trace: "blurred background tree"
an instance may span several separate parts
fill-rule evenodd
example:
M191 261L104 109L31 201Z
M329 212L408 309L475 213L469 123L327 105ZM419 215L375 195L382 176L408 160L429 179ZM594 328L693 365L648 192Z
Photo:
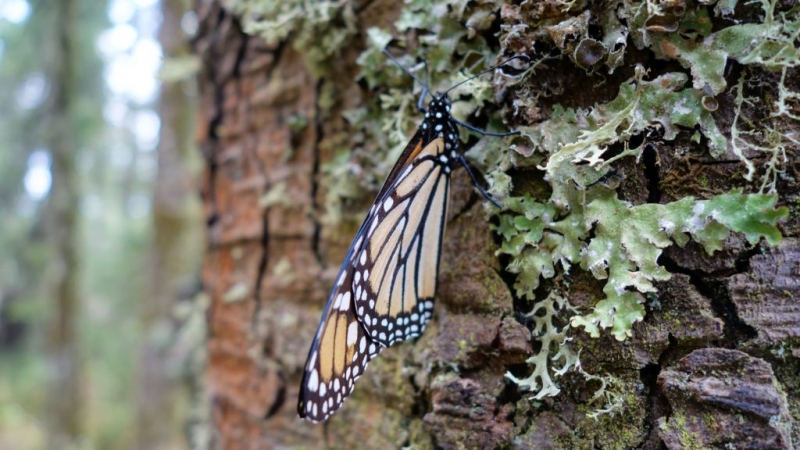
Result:
M200 369L195 363L204 331L198 278L202 225L194 178L198 163L193 139L194 91L192 60L186 57L188 40L196 25L185 1L131 0L1 0L0 9L0 133L0 325L0 448L185 448L186 428Z

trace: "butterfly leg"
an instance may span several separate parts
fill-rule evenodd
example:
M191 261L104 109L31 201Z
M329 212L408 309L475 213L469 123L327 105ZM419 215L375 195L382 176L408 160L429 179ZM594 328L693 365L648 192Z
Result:
M417 107L419 111L424 113L427 111L426 110L424 106L424 100L425 98L428 93L428 87L426 84L424 87L423 85L423 90L418 100ZM426 67L427 69L427 64Z
M462 165L465 169L470 177L474 185L478 190L486 199L492 203L498 208L502 209L502 205L496 200L479 184L466 159L463 155L459 154L458 156L458 160Z
M508 136L517 135L521 133L518 131L512 131L503 133L499 133L489 132L477 128L454 118L450 118L450 121L460 126L477 133L483 136L504 137Z

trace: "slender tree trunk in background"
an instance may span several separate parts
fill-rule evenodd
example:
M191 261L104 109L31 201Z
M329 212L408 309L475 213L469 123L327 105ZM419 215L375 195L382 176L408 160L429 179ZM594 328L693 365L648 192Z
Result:
M167 340L171 313L181 295L195 280L199 256L193 249L202 248L187 241L198 238L196 219L191 213L195 192L194 179L189 168L195 149L193 141L194 101L184 90L183 80L165 80L161 88L159 111L161 121L160 138L158 146L158 171L154 186L152 207L153 237L146 268L149 282L149 295L143 296L140 307L141 325L144 337L140 348L135 402L136 420L136 449L174 448L180 445L180 424L176 407L178 384L177 373L168 373L169 344ZM160 38L165 60L186 57L189 51L188 40L181 26L181 20L186 10L186 2L182 0L162 0L161 5L163 16Z
M390 31L407 4L387 1L362 2L354 7L358 31L319 79L310 72L294 42L296 30L287 30L286 41L271 45L244 33L240 21L215 0L195 0L200 26L194 50L203 60L198 138L206 162L204 192L209 244L204 267L204 283L211 298L207 371L217 448L283 448L295 446L345 448L619 448L674 449L691 447L691 442L726 442L728 434L750 438L756 448L790 448L800 435L797 428L800 407L797 350L780 347L800 335L800 310L795 302L798 286L790 280L799 263L797 212L781 226L786 240L780 246L747 248L742 238L728 238L725 250L709 258L699 246L671 247L658 262L667 265L673 279L657 283L659 295L648 304L648 314L623 344L607 334L592 340L582 330L575 333L583 367L594 379L575 372L558 379L561 394L535 401L505 376L508 371L523 379L534 370L525 360L540 351L530 333L539 316L524 318L535 304L515 295L514 277L506 273L485 214L464 171L455 171L434 318L420 340L386 349L370 365L348 402L324 425L314 425L297 419L296 402L303 366L329 290L358 223L330 225L319 220L325 210L321 168L333 161L337 150L356 147L360 135L341 115L367 103L370 94L354 83L359 68L354 62L365 46L365 30L377 26ZM495 97L514 126L533 125L557 114L552 105L587 108L610 101L642 61L661 71L681 69L632 46L626 33L629 53L612 78L590 78L565 55L536 69L525 89L516 89L513 106L500 86ZM743 170L735 159L693 161L684 157L693 144L685 129L677 141L659 141L658 159L649 149L641 162L631 156L616 166L624 177L618 191L626 202L664 204L690 195L707 195L697 173L713 181L715 192L727 192L737 185L729 174ZM515 16L521 7L484 2L463 2L463 8L477 8L467 26L488 41L501 36L506 54L519 52L537 56L530 39L546 40L549 32L524 24L528 17L563 20L566 35L590 17L606 17L606 5L569 2L529 2L525 18ZM587 309L603 297L603 283L576 266L560 281L568 287L570 302ZM547 181L517 147L519 168L508 170L519 196L529 193L546 202ZM734 105L727 91L713 119L729 129ZM771 285L782 285L789 301L752 304ZM546 281L536 294L542 302L554 282ZM779 185L779 194L797 192L796 183ZM423 23L433 13L404 17ZM595 392L609 394L596 402ZM347 213L365 210L351 205ZM610 404L614 413L599 411ZM781 325L768 318L781 316Z
M75 170L79 145L75 138L74 114L78 89L78 56L77 35L80 29L77 11L77 0L62 0L52 6L58 8L56 38L60 46L52 77L54 101L51 111L52 131L49 142L52 153L52 187L46 211L48 235L52 241L48 282L53 301L52 318L48 332L48 357L51 363L49 369L52 378L47 397L48 448L65 448L74 443L81 433L82 401L80 355L77 328L80 304L79 283L80 260L77 247L79 235L79 177Z

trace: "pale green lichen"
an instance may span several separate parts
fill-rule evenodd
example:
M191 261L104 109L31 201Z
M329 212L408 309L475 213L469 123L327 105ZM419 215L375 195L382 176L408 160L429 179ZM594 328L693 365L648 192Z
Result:
M755 164L746 155L756 152L769 156L760 167L764 170L760 192L775 192L779 176L788 177L785 168L789 161L787 145L796 148L800 145L800 135L796 132L782 132L765 123L760 123L756 126L742 119L742 110L745 103L755 107L757 99L744 96L746 71L743 71L736 86L736 96L734 102L734 119L731 128L731 150L746 167L745 179L752 180L757 171ZM784 70L779 87L780 98L776 103L777 112L772 115L781 116L793 120L797 120L791 110L785 106L785 102L794 97L800 98L798 94L787 90L784 84L786 71Z
M724 75L727 60L732 59L744 65L757 65L769 70L779 70L790 67L797 67L800 63L800 55L797 45L797 40L800 36L800 22L795 14L780 13L776 18L775 8L778 0L763 0L753 3L760 3L764 13L763 22L730 26L711 34L711 21L706 15L705 9L699 9L694 17L700 20L691 21L683 17L676 33L671 33L654 38L653 50L662 58L677 59L684 66L691 70L694 88L701 90L708 87L714 95L723 92L727 85ZM703 39L686 39L690 35L696 34Z
M800 16L796 7L788 12L776 13L777 0L761 0L753 3L761 5L763 17L760 23L733 25L711 34L711 21L706 16L700 20L683 20L677 32L655 38L653 49L658 56L669 59L676 59L691 71L694 88L715 95L723 92L728 86L724 73L727 60L734 60L743 65L770 71L781 71L781 79L777 86L778 99L772 102L744 96L746 77L757 83L758 77L745 70L741 75L736 86L735 120L731 128L731 149L747 168L745 179L752 181L757 171L756 165L745 155L755 152L769 155L763 166L765 172L762 176L761 192L775 192L778 177L786 175L784 168L788 161L786 145L796 146L800 140L800 136L795 132L778 131L762 120L749 130L742 130L742 106L746 103L761 103L773 109L772 117L781 117L792 120L800 119L790 104L800 98L800 94L786 88L786 76L788 69L800 67L800 50L797 43L800 36ZM736 2L730 2L716 12L733 11ZM701 39L687 39L688 34L698 34Z
M326 59L338 54L342 47L350 41L357 33L355 9L355 3L349 0L328 1L324 0L290 0L282 1L260 0L225 0L225 6L241 19L242 26L246 33L259 36L272 45L286 40L289 35L293 33L292 46L305 56L309 69L318 74L322 74Z
M608 328L619 341L630 335L632 324L644 318L643 293L656 292L653 281L666 281L672 276L656 262L663 249L672 244L685 245L690 236L710 253L722 248L722 242L731 230L742 233L752 245L762 237L774 246L781 238L774 224L788 213L786 208L774 209L775 197L733 192L702 201L690 197L668 204L646 204L634 206L618 199L612 190L599 186L582 192L574 188L568 189L570 200L566 203L571 213L558 220L556 206L536 202L528 197L508 199L505 204L510 213L501 215L500 222L495 228L504 238L498 253L510 255L509 271L518 275L515 285L517 296L532 297L541 277L553 278L558 263L567 273L573 265L578 265L598 279L607 280L603 291L606 297L598 302L589 314L575 316L570 320L573 326L584 326L591 336L598 337L600 328Z
M743 103L759 100L742 96L745 70L738 84L734 125L730 143L709 113L708 100L726 87L723 71L728 58L770 70L781 69L781 80L772 115L797 120L793 105L799 96L785 87L788 68L797 66L797 16L780 15L783 26L775 24L774 3L761 2L765 11L765 23L732 26L712 35L710 21L704 9L691 11L674 23L679 33L652 33L644 27L653 15L666 14L652 2L633 4L621 10L620 16L633 25L629 31L639 49L650 48L663 58L676 58L690 68L694 89L686 87L689 77L680 73L667 73L647 82L645 68L637 68L635 78L621 85L617 99L589 110L567 109L555 104L550 119L523 131L533 144L533 153L518 152L526 158L510 158L518 168L534 165L545 171L552 193L548 202L537 202L531 196L510 197L512 182L503 169L489 172L495 195L503 199L506 209L494 229L504 238L499 252L510 256L509 271L517 274L515 285L516 295L533 299L541 278L552 278L577 266L605 282L604 296L585 314L574 313L568 325L557 330L549 313L537 318L535 337L543 349L529 360L534 372L527 378L508 377L534 394L532 398L539 399L559 393L548 356L568 345L570 327L583 327L594 338L606 327L619 341L630 335L633 324L644 317L643 294L655 295L654 281L667 280L672 275L656 262L663 249L673 243L685 245L690 236L710 253L720 249L730 231L742 232L752 245L763 237L773 246L781 238L774 224L788 213L786 208L774 209L776 197L734 192L699 201L689 197L666 205L630 205L617 198L616 193L599 183L616 160L630 156L640 157L643 146L632 148L627 144L632 137L660 129L664 140L674 140L683 129L693 130L693 142L700 143L700 133L705 136L712 156L721 156L730 147L748 166L748 180L756 170L744 155L755 150L768 155L761 192L772 192L786 160L786 144L797 144L797 136L768 127L738 130ZM605 403L589 416L596 417L619 409L624 397L604 388L618 380L602 377L596 400ZM718 5L718 14L730 14L736 2ZM622 150L613 157L606 157L609 146L622 144ZM551 297L538 303L534 312L552 307ZM578 361L571 367L591 379L598 376L584 373ZM607 16L601 23L614 24ZM616 67L607 64L610 73Z
M532 298L541 278L551 278L576 266L605 282L604 297L589 311L571 318L572 327L582 326L594 337L605 327L620 341L631 334L632 325L644 317L643 294L655 292L654 282L669 279L670 273L656 262L663 249L673 243L684 245L690 236L711 252L721 248L722 239L731 231L743 232L749 242L755 243L764 236L771 245L780 239L775 223L789 212L784 208L774 209L775 197L733 192L702 201L689 198L665 205L629 205L601 183L615 162L626 157L640 158L644 145L629 146L632 136L645 136L658 128L661 140L673 140L686 128L702 134L712 156L722 156L730 147L744 162L746 153L754 150L767 154L762 192L772 192L787 160L787 145L798 141L796 136L768 128L740 131L735 119L730 141L718 127L710 112L708 92L717 93L726 87L722 72L726 58L768 69L785 71L799 63L794 41L797 37L796 14L774 13L775 2L760 2L765 13L763 23L735 25L711 34L711 23L704 8L674 14L674 24L669 23L671 12L652 2L630 3L618 13L637 27L629 30L638 48L651 48L658 56L677 59L691 68L692 77L672 71L647 81L647 69L638 66L633 78L620 86L616 99L588 110L566 109L555 104L550 119L522 130L532 144L526 158L536 160L553 192L545 203L529 196L511 197L511 179L490 171L495 193L507 207L495 228L504 238L498 253L510 255L509 271L517 275L515 286L517 296ZM795 93L788 91L782 81L774 110L791 119ZM584 21L579 16L549 27L551 37L563 28L579 34ZM742 102L749 101L739 93L736 112L738 121ZM614 156L607 156L611 145L621 146ZM652 32L674 26L678 33ZM518 157L513 161L516 166L531 165ZM747 176L752 176L755 167L750 163ZM732 9L734 5L729 3L722 10ZM606 18L601 23L614 23Z
M498 169L488 172L493 194L504 201L505 209L494 229L503 237L499 253L511 257L507 270L517 275L514 286L517 296L531 299L542 278L553 278L578 266L604 282L603 297L588 311L573 314L568 325L557 329L553 322L553 298L540 301L533 311L536 325L533 336L543 348L527 362L534 367L531 375L524 378L508 377L539 399L559 393L554 377L571 367L589 379L597 376L583 372L577 359L556 371L551 366L551 355L568 350L570 328L583 327L594 338L606 327L619 340L629 337L634 323L644 318L644 294L655 295L654 282L670 279L671 274L657 262L662 250L673 243L684 246L690 237L704 246L709 253L722 248L722 242L731 230L743 233L752 245L763 237L773 246L780 238L774 223L788 213L785 208L774 209L775 196L745 195L738 191L699 201L689 197L667 205L630 205L620 200L614 192L599 183L617 160L630 156L638 158L644 146L630 147L630 138L660 129L663 140L673 140L685 129L692 130L696 144L703 134L712 156L720 156L730 147L748 166L747 177L752 177L756 168L743 156L755 150L771 156L765 165L762 192L772 192L786 162L786 144L797 144L797 137L764 126L739 130L742 104L758 100L743 97L745 70L737 87L736 114L730 142L717 126L708 107L709 92L716 95L726 86L722 74L726 57L744 64L776 65L782 72L773 114L796 120L793 103L799 96L785 87L787 70L796 63L790 41L796 38L793 26L779 30L770 20L772 12L767 10L766 24L757 29L767 34L754 44L758 52L746 55L741 46L729 50L719 44L725 40L748 41L754 27L740 26L688 48L690 44L671 34L650 33L644 29L647 18L664 12L642 2L627 18L641 27L630 30L639 49L658 44L657 55L677 57L691 67L693 89L687 87L690 77L681 73L667 73L648 81L646 70L638 66L633 79L621 85L616 99L588 110L564 108L555 104L550 119L521 131L534 145L510 158L496 157ZM524 167L537 166L544 171L552 192L547 202L536 201L531 196L509 197L513 185L506 172L511 166ZM605 403L589 415L595 418L619 409L624 397L604 388L618 380L600 377L601 385L595 400ZM710 22L704 10L690 12L680 21L684 35L690 32L711 36ZM573 32L586 21L573 19L571 23L550 28L551 36L561 28ZM623 145L613 158L606 156L610 145ZM614 21L604 18L604 30L615 30ZM517 83L526 82L525 73ZM609 74L616 67L608 64Z
M584 186L592 183L607 172L607 167L615 161L627 156L639 156L643 147L629 148L612 158L604 157L609 145L628 142L631 137L652 128L662 128L664 140L674 140L681 127L699 126L700 130L709 140L709 147L713 155L723 154L728 144L710 114L701 104L702 92L683 88L689 78L683 73L667 73L651 81L644 80L646 72L638 65L635 77L622 85L616 98L607 104L597 106L590 111L557 109L550 120L523 130L523 134L529 137L537 150L549 154L546 164L541 169L547 172L555 192L552 201L562 208L566 203L564 188L574 182ZM589 171L580 163L586 163L597 171Z
M630 336L632 325L644 317L644 293L657 291L652 282L668 280L672 275L656 262L664 249L674 242L683 247L690 236L710 253L720 249L730 230L742 233L751 244L756 244L763 236L771 246L780 242L780 234L774 226L778 219L787 215L787 209L774 209L775 197L737 192L716 196L709 200L698 201L690 197L668 204L647 204L632 206L620 200L610 191L606 189L587 205L584 221L588 228L594 222L594 236L582 250L580 262L582 268L591 272L596 278L608 280L603 290L606 298L597 303L591 313L570 319L573 326L582 326L594 337L599 336L599 328L609 328L618 341Z
M625 399L618 380L610 376L600 376L588 373L581 367L579 354L573 350L569 344L569 324L560 328L555 325L557 318L565 313L575 314L577 311L569 303L566 297L552 291L547 298L537 303L531 312L524 315L534 321L532 336L541 346L540 351L525 361L534 367L532 373L526 377L519 378L508 372L504 376L517 384L522 390L531 392L530 400L538 400L556 395L561 392L556 379L570 372L577 372L588 382L597 382L599 385L585 405L596 408L586 415L596 421L601 415L613 414L622 408ZM552 367L560 361L560 367Z
M796 110L798 108L791 106L800 103L800 93L792 91L786 88L786 78L788 70L788 67L783 67L781 71L781 78L778 87L779 96L774 105L775 109L771 116L776 117L783 117L791 119L791 120L800 121L800 111Z
M525 362L534 366L534 370L528 377L519 379L508 371L505 376L517 384L523 389L533 392L531 399L540 399L558 394L561 390L550 374L552 370L556 378L575 368L579 368L579 359L577 354L573 352L567 344L568 339L565 327L560 329L554 325L554 320L562 311L571 309L565 297L552 292L546 299L537 303L532 311L524 316L532 318L535 324L532 334L541 345L540 351ZM561 368L555 369L551 368L550 363L562 359Z
M603 415L613 415L618 411L623 408L625 401L625 396L624 392L630 392L625 389L623 389L619 380L611 376L599 376L591 374L581 370L581 373L587 381L595 381L601 383L587 403L587 405L592 406L597 405L595 410L587 413L588 417L594 420L598 420Z

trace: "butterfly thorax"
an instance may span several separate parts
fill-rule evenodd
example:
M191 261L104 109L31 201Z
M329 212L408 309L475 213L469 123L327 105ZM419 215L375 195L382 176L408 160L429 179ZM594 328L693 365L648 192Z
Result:
M458 129L451 120L451 101L448 95L437 92L429 103L425 115L424 121L421 127L423 131L429 133L427 141L431 141L438 137L443 138L445 143L445 151L451 158L455 158L459 149L460 145Z

